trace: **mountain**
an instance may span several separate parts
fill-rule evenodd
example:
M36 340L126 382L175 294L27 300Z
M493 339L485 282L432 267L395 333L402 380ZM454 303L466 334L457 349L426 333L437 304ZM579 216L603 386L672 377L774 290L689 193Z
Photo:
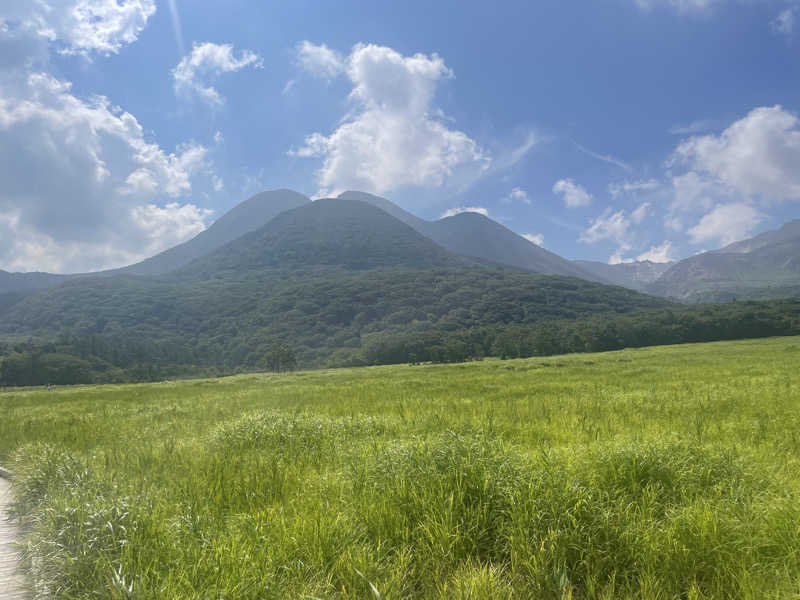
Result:
M136 264L102 273L111 274L160 275L180 268L191 262L260 227L284 211L299 207L310 202L308 197L288 189L261 192L242 202L221 217L205 230L190 240Z
M263 225L282 212L309 203L310 199L292 190L281 189L257 194L239 204L217 220L204 231L187 241L136 264L120 268L91 273L74 274L26 273L10 273L0 270L0 313L20 300L38 290L57 285L74 278L128 274L137 275L159 275L173 271Z
M260 228L195 261L176 273L176 277L222 277L228 275L238 277L253 270L276 269L296 275L314 267L327 266L356 270L386 267L400 267L421 268L468 266L468 262L453 255L407 225L379 208L361 201L335 198L317 200L301 207L285 211Z
M70 277L69 275L63 275L40 272L18 273L11 273L6 271L0 270L0 292L12 292L16 291L25 292L41 289L60 283Z
M683 260L673 265L658 279L647 287L647 292L690 302L700 302L791 297L800 295L800 219L786 224L780 229L763 233L753 238L735 243L716 251L702 253Z
M288 344L296 348L300 365L313 366L345 363L375 336L389 336L434 330L450 332L510 323L529 324L552 319L568 319L597 314L626 313L640 309L672 306L666 301L621 288L566 277L538 275L514 269L481 266L451 253L381 209L363 202L343 199L323 199L284 212L262 227L167 275L142 277L128 274L77 279L37 293L0 316L0 334L89 339L92 348L111 347L108 355L126 356L129 363L162 361L174 364L213 365L231 367L260 365L266 352L276 344Z
M444 248L458 255L500 265L507 265L535 273L576 277L592 281L608 282L565 259L534 244L491 219L477 213L467 212L430 222L419 218L407 212L384 198L362 192L349 191L340 194L339 198L364 201L380 208L432 240Z
M787 249L786 244L790 247L796 247L800 238L800 218L784 224L780 229L764 232L752 238L731 244L717 251L720 253L733 253L746 254L766 247L781 248Z
M72 277L69 275L60 275L40 272L22 273L12 273L0 270L0 314L18 302L22 299L38 290L53 286L63 282Z
M639 291L646 291L648 286L659 278L675 262L659 263L648 261L638 261L627 263L610 264L594 261L575 260L574 263L584 270L589 272L601 279L625 287Z

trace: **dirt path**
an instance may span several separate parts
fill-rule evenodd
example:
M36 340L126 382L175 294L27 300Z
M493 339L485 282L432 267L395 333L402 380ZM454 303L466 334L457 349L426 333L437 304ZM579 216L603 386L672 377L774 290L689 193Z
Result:
M7 520L7 507L10 500L10 482L0 477L0 598L4 600L23 600L28 597L23 591L23 580L17 571L19 559L14 543L17 536L17 531L12 522Z

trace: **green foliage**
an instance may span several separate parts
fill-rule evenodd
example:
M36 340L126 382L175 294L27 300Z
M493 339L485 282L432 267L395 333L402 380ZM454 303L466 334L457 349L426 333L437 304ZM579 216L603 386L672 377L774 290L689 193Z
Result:
M261 303L262 312L256 322L268 321L272 326L260 330L255 324L239 325L236 320L212 322L214 327L232 334L153 334L152 339L95 334L82 337L62 333L54 342L17 342L0 346L0 385L31 385L149 381L182 376L214 375L241 369L293 370L298 366L350 366L428 362L449 363L490 357L513 358L617 350L625 348L800 334L800 302L795 300L736 303L642 310L625 303L624 289L616 307L624 313L611 313L601 294L593 299L591 283L542 277L543 283L535 291L524 288L525 276L511 288L502 273L492 272L499 279L488 277L483 298L476 301L477 290L461 283L478 284L461 276L437 278L443 304L452 293L466 306L449 311L433 298L403 297L403 273L420 281L421 274L402 272L389 279L378 273L369 273L352 283L300 285ZM553 300L545 304L520 305L518 297L536 292ZM579 301L569 299L570 284L588 295ZM565 312L584 316L570 319L556 318ZM292 310L291 297L306 298ZM379 291L384 283L390 287L386 293Z
M640 308L670 305L661 300L622 289L569 278L541 276L489 268L395 269L371 269L357 271L329 267L301 274L269 268L243 277L177 281L147 278L109 277L70 282L58 288L43 291L0 318L0 330L7 335L33 335L46 340L55 340L64 352L89 360L93 356L128 373L136 366L150 365L156 379L180 372L181 366L196 365L185 370L186 374L211 368L222 372L263 367L265 355L275 346L290 345L295 351L298 364L306 367L364 362L361 346L376 333L395 334L430 330L455 331L491 324L533 323L549 319L577 318L599 313L632 311ZM345 360L336 364L333 357L338 349Z
M666 310L637 311L630 314L597 316L570 320L547 320L534 324L503 323L453 331L441 328L410 334L384 333L368 336L363 346L363 358L367 364L386 364L430 362L457 362L490 356L506 359L585 352L596 352L650 346L800 334L800 301L788 300L763 303L754 302L670 308Z
M285 211L264 226L164 277L115 276L75 279L37 294L0 315L0 334L17 338L0 351L0 385L66 384L156 380L185 375L211 375L263 369L279 372L296 368L430 362L458 362L490 356L505 358L607 350L653 345L783 335L800 332L800 302L791 301L688 308L626 289L568 277L538 275L497 267L481 266L446 251L418 232L374 206L356 200L326 199ZM485 225L483 217L458 215L446 227L463 222L479 228ZM19 343L20 336L36 336L26 343ZM545 253L520 238L523 245Z
M800 586L800 504L800 401L800 337L502 361L253 375L169 383L0 391L0 463L16 470L17 513L24 523L28 575L42 595L57 600L69 598L391 598L534 599L791 598Z
M270 348L265 357L265 365L268 370L276 373L295 370L297 362L294 350L289 346L285 344L279 344Z

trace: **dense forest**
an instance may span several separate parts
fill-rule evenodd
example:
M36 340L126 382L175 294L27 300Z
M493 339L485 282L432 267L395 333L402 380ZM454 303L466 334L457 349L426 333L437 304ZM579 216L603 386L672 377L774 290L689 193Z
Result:
M185 364L225 372L263 367L265 354L280 344L293 347L300 367L318 367L354 363L366 339L381 333L404 335L434 330L460 331L482 326L516 323L531 324L544 320L580 318L602 313L624 313L641 309L674 306L670 302L628 290L565 277L534 275L512 270L475 267L421 269L399 268L356 271L334 267L322 267L297 275L288 270L265 269L232 276L197 279L119 277L72 281L33 296L6 314L0 323L5 338L56 340L79 340L82 347L78 353L63 349L59 352L82 357L94 356L125 370L145 363L159 366L158 378L167 364L179 371ZM86 340L93 340L94 347L85 350Z
M300 366L352 366L430 362L458 362L486 357L512 358L614 350L655 345L754 338L783 335L800 335L800 300L786 300L647 309L624 313L595 315L577 319L552 318L525 323L499 319L492 323L462 326L457 316L442 321L427 330L413 331L398 324L380 331L366 332L355 342L344 336L325 338L313 353L305 346L316 337L262 340L259 344L247 339L226 346L214 360L188 347L178 339L135 340L101 334L77 335L62 333L54 341L44 342L33 339L0 344L0 386L151 381L174 377L214 375L256 370L284 371ZM298 362L297 356L319 356L316 362Z
M533 274L516 268L487 264L453 254L383 210L357 200L326 199L287 210L260 227L170 273L157 276L117 275L72 279L23 299L0 314L0 386L141 381L266 369L275 370L433 361L448 362L491 356L503 358L605 350L648 345L745 338L800 333L798 302L744 303L689 307L624 288L565 276Z

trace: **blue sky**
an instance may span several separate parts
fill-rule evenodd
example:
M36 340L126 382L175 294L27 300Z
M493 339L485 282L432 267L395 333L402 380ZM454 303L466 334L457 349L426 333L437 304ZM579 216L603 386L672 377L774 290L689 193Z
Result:
M721 246L800 217L800 38L800 3L796 0L608 0L517 2L287 2L167 0L6 0L0 8L0 268L7 270L79 271L126 265L189 238L240 201L261 190L288 187L315 197L354 188L377 193L430 220L461 210L478 210L565 257L609 261L680 258Z

